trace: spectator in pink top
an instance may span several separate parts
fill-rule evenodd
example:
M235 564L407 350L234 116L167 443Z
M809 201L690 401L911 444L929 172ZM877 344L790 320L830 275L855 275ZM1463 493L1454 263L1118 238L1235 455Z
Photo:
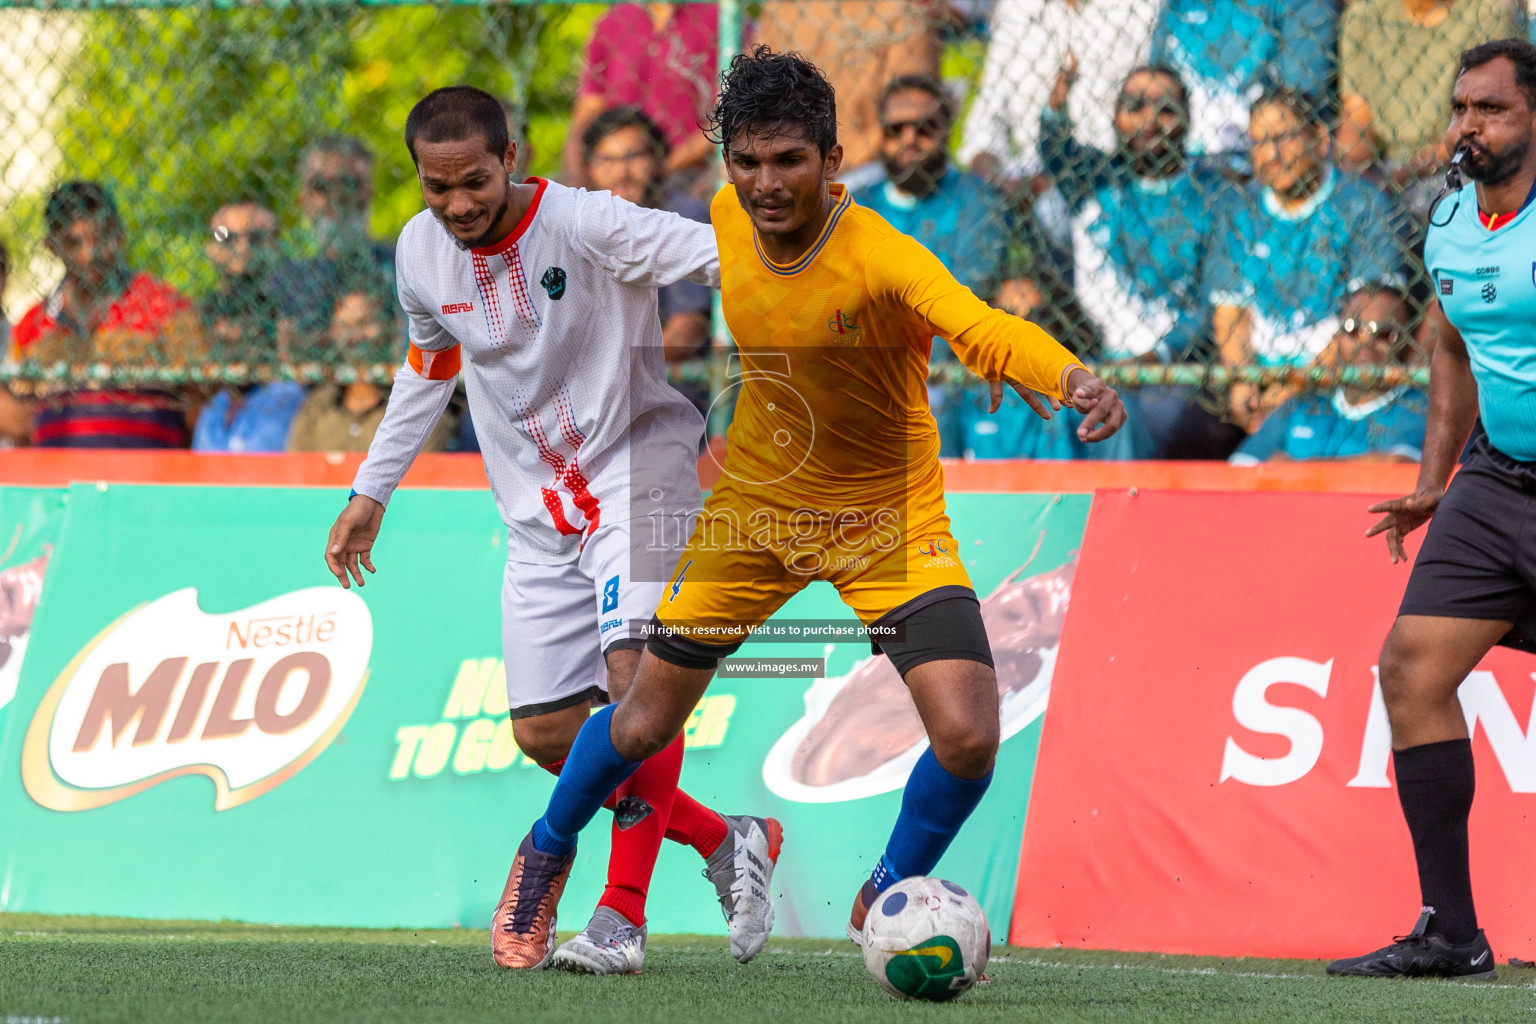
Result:
M622 106L638 106L661 130L671 150L665 170L669 173L706 164L711 146L698 127L698 116L712 104L717 87L717 9L714 3L627 3L614 6L598 21L587 50L586 61L562 158L563 179L570 184L585 184L580 141L588 124L602 112Z

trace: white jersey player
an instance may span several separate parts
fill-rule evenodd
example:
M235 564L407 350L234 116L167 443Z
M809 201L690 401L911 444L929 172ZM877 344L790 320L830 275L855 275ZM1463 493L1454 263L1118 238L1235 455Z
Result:
M701 504L696 464L703 424L698 411L666 382L656 289L682 279L719 286L713 229L680 216L540 179L511 183L516 154L500 104L487 93L459 85L431 93L410 112L405 133L429 209L409 221L396 246L397 290L409 322L409 357L396 376L388 408L327 545L327 563L344 587L374 571L370 551L390 499L440 417L462 372L491 488L507 529L508 559L502 594L504 660L514 736L521 750L556 774L593 702L621 698L637 665L643 636L688 533L684 518ZM720 816L682 794L669 798L683 756L680 744L645 763L618 791L608 887L587 929L555 952L553 926L531 937L511 922L518 909L503 897L492 924L493 955L504 968L558 966L597 973L636 972L643 962L645 897L663 833L703 853L729 923L733 955L744 963L762 949L774 915L766 877L777 858L782 831L773 819ZM508 878L509 893L528 881Z

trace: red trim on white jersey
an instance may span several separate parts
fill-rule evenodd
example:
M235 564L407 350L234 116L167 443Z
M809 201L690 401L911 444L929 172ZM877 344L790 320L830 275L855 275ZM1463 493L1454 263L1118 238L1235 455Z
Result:
M532 224L548 184L546 179L531 177L526 180L524 184L536 184L537 188L534 197L527 210L506 237L494 245L470 250L473 255L480 256L498 255L516 243Z
M553 397L562 440L574 450L569 461L554 449L536 409L527 408L523 411L522 422L527 436L534 441L540 459L555 471L555 486L563 486L571 493L573 505L582 512L586 522L584 530L573 527L563 513L563 504L557 491L548 487L540 487L543 502L557 531L563 535L578 535L596 528L599 524L601 513L599 500L590 490L588 482L579 466L579 449L586 439L577 427L568 389L563 384Z
M485 257L477 251L472 256L473 271L478 291L482 299L482 304L488 332L494 344L505 339L506 330L494 276Z

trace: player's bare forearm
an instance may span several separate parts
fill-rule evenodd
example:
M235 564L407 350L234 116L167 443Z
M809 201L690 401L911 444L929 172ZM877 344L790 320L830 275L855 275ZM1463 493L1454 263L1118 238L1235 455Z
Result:
M1419 491L1443 491L1469 436L1477 414L1477 388L1465 347L1458 333L1451 329L1442 329L1431 360L1431 379L1426 433L1418 485Z

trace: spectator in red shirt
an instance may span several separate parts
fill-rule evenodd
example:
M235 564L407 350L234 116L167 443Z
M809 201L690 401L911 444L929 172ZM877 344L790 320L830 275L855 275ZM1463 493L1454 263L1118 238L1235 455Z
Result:
M49 194L44 209L47 248L64 264L65 276L52 293L22 316L11 336L17 358L45 363L109 363L125 367L167 366L186 361L201 350L200 331L190 301L170 286L127 265L125 232L114 202L99 184L72 180ZM32 440L39 446L128 448L187 446L186 403L168 391L112 388L67 389L42 396L36 406Z
M635 105L659 126L670 149L665 169L669 173L705 165L711 145L699 129L698 116L712 104L717 88L717 9L715 3L629 3L616 5L597 22L590 43L562 159L562 176L568 183L584 185L581 138L591 121L606 110Z
M0 383L0 447L26 443L30 433L31 410L28 403L16 397L8 386ZM3 299L9 277L10 263L9 250L0 242L0 351L11 352L11 325L4 312Z

